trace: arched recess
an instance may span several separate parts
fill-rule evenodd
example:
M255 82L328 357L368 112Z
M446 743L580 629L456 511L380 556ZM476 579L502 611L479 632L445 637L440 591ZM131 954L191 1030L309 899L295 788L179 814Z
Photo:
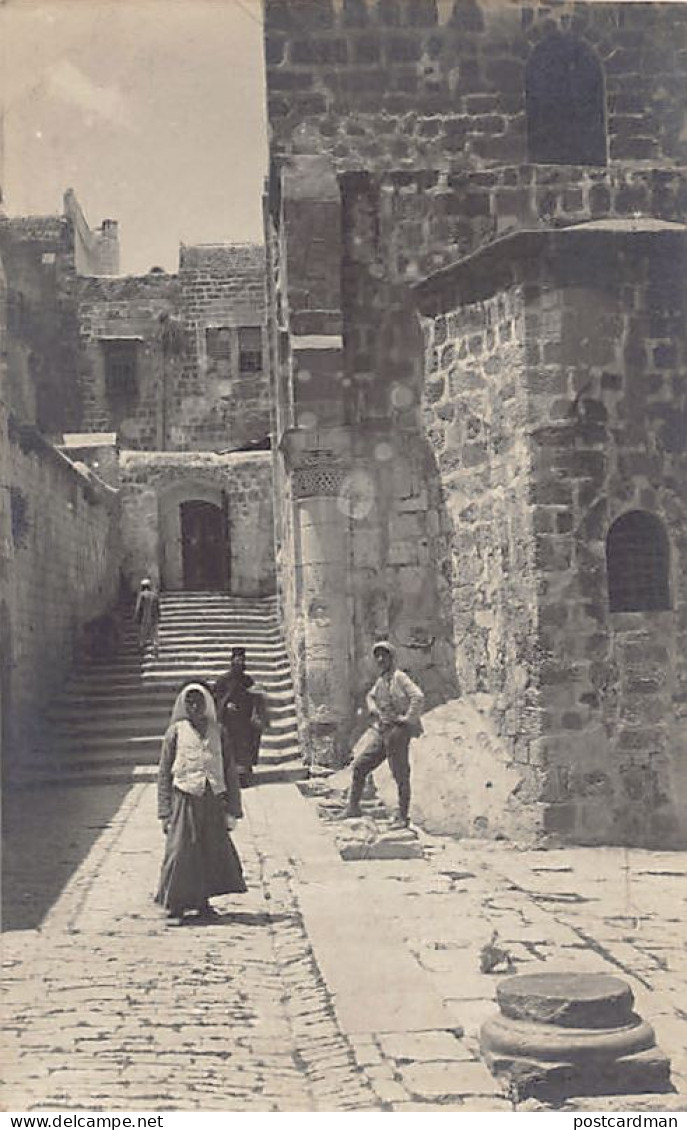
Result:
M200 480L184 479L167 487L160 492L158 500L160 541L160 566L162 587L167 590L230 590L230 559L228 505L226 493L220 486Z
M624 514L613 523L607 535L606 548L609 607L612 612L669 610L671 606L669 573L670 565L670 546L663 524L656 516L645 511L633 510Z
M584 165L607 165L605 87L602 66L593 51L583 42L571 36L557 34L550 36L535 47L530 56L526 70L526 111L529 161L533 163Z

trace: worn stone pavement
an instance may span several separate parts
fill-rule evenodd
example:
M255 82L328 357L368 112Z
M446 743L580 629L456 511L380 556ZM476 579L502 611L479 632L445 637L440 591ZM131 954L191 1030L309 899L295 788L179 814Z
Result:
M153 784L136 784L126 792L113 786L54 790L47 796L18 795L10 809L10 864L5 885L3 1109L38 1109L286 1111L472 1111L537 1109L533 1100L516 1108L478 1059L477 1036L481 1021L493 1012L497 976L479 973L479 952L495 928L522 973L561 968L612 972L628 978L642 1014L655 1026L662 1049L672 1058L675 1094L569 1100L564 1110L683 1110L687 1108L687 858L682 854L599 848L543 852L520 851L511 845L421 837L424 859L343 862L336 850L333 827L318 821L316 805L290 784L265 785L244 793L246 814L235 836L249 883L249 894L215 900L221 922L169 930L152 900L162 849Z

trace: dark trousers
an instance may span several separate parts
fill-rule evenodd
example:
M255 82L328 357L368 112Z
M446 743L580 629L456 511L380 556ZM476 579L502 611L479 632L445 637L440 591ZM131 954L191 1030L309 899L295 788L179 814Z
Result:
M410 799L410 772L409 751L410 735L405 725L394 725L381 730L371 726L362 736L358 743L358 750L353 763L349 804L352 808L359 807L367 775L387 760L398 789L399 814L404 821L408 818Z

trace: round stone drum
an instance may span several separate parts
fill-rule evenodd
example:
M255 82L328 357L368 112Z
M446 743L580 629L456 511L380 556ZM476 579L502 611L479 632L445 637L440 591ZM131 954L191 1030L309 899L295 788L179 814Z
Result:
M483 1024L480 1041L482 1056L494 1075L506 1077L520 1098L531 1096L546 1098L579 1095L619 1094L666 1091L670 1086L670 1063L656 1045L653 1029L633 1011L634 998L630 986L619 978L605 974L586 974L563 971L510 977L499 985L496 992L501 1014Z

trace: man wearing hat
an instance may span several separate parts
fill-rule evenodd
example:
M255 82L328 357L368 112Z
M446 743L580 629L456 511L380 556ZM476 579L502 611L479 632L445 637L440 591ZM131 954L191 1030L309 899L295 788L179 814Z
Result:
M246 648L234 647L231 652L230 668L215 683L213 694L222 733L223 752L226 760L235 762L242 785L251 784L254 768L257 763L262 730L267 723L265 696L255 683L252 677L245 672Z
M395 827L407 827L409 823L410 781L409 745L411 738L422 733L420 715L424 701L424 694L405 672L395 667L395 648L387 641L379 641L374 644L372 652L380 674L367 696L367 706L373 721L355 746L352 779L347 807L343 814L344 819L362 816L360 804L367 775L379 767L386 758L398 789L398 816L394 823Z

